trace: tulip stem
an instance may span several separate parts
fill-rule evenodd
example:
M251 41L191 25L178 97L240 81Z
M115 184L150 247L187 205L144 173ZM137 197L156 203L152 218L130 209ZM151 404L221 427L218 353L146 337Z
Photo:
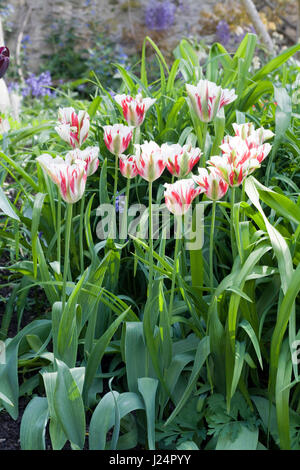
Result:
M121 239L125 239L126 240L128 236L128 212L129 198L131 181L129 177L127 180L126 186L125 205L123 214L121 218L122 222L121 227L121 233L119 238ZM119 207L119 213L120 211L120 205Z
M231 209L230 226L231 246L233 258L234 259L236 255L235 232L234 234L234 214L235 194L235 187L232 187L231 196Z
M119 156L117 153L115 156L115 165L114 182L114 188L113 203L116 211L116 198L118 186L118 179L119 161Z
M210 281L211 295L213 295L214 282L213 269L213 258L214 238L215 221L216 209L216 201L213 201L211 218L210 239L209 261L210 265Z
M65 246L64 265L63 280L62 301L62 310L64 310L66 301L66 288L67 278L69 267L69 257L70 237L71 233L72 217L72 204L67 203L67 211L65 225Z
M83 231L84 211L85 199L85 195L84 193L81 199L80 212L80 220L79 235L80 255L80 270L81 274L83 273L84 269L84 262L83 243Z
M58 192L58 196L57 215L57 258L59 265L59 272L61 272L61 265L60 267L61 259L61 194L59 190Z
M150 181L149 184L149 250L150 248L149 257L149 280L148 293L148 297L151 298L152 294L153 274L153 241L152 214L152 181Z
M140 142L140 127L138 126L134 128L134 144L139 144Z
M179 242L181 239L179 236L181 233L180 227L181 223L181 217L178 217L176 227L175 240L174 261L174 266L172 274L172 278L171 291L169 307L169 319L171 318L172 314L174 298L174 294L176 275L177 271L176 266L177 268L177 262L179 247Z

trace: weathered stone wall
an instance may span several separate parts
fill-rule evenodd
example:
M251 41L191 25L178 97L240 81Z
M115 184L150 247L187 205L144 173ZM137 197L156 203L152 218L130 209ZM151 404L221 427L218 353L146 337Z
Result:
M13 54L20 45L20 39L29 36L29 40L26 44L26 51L31 69L36 71L39 67L39 61L42 54L50 51L47 39L51 30L59 20L63 20L66 24L73 25L77 32L81 37L84 45L89 43L91 31L97 29L105 29L113 40L121 42L129 52L140 48L143 38L147 34L163 44L163 48L171 51L178 40L183 36L199 36L201 29L200 27L202 12L211 10L213 5L219 2L215 0L184 0L177 3L181 4L175 14L175 21L168 31L158 32L147 30L145 23L145 7L149 4L149 0L10 0L10 4L14 6L14 12L9 16L9 21L13 26L13 30L6 33L6 41ZM80 44L74 44L74 47L80 47Z

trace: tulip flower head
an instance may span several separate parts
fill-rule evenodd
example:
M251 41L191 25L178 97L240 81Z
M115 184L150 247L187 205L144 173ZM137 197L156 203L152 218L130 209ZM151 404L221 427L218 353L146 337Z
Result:
M166 164L161 148L153 141L147 142L146 140L142 145L136 144L135 147L135 159L138 173L141 177L149 182L152 182L159 178L163 172L165 168Z
M179 144L175 144L169 145L164 143L161 147L166 163L167 168L171 174L180 178L183 178L189 174L193 168L199 161L201 157L202 153L199 148L194 148L190 145L184 145L182 148Z
M177 216L184 215L189 209L195 197L205 190L199 186L196 186L192 178L179 180L172 184L165 183L164 186L166 188L164 193L166 206L170 212Z
M103 126L104 132L104 141L106 146L110 152L116 155L121 155L128 147L132 138L133 133L132 132L132 127L129 127L122 124L115 124L113 125Z
M186 88L189 99L193 109L200 120L207 123L213 121L217 115L220 109L234 101L237 97L234 90L224 89L212 82L207 80L200 80L197 85L197 86L186 84Z
M228 189L228 185L220 175L215 168L211 167L209 171L205 168L198 168L198 175L193 175L192 177L195 183L203 189L205 193L208 198L214 201L220 200L226 193Z
M238 124L234 123L233 126L235 132L235 136L241 137L243 140L247 141L248 146L253 145L253 146L257 145L261 145L267 140L268 140L274 136L274 133L270 130L265 129L262 127L255 130L254 124L250 123Z
M224 142L220 147L223 153L223 156L214 156L209 159L208 164L214 167L219 175L224 179L224 181L232 187L240 185L244 179L256 169L260 167L261 163L269 153L271 149L271 145L269 144L257 145L252 142L248 145L247 141L238 136L227 137Z
M80 200L84 194L87 176L86 169L86 163L82 160L75 160L73 163L69 163L62 158L58 156L55 158L48 154L43 154L37 158L37 160L43 169L58 187L60 191L61 195L65 202L72 204Z
M120 155L119 165L120 167L121 174L125 177L129 179L131 179L135 177L138 173L135 156L134 155L132 156Z
M10 53L8 48L4 46L5 47L0 47L0 78L2 78L5 74L9 65L10 57Z
M98 167L99 163L98 155L99 155L99 147L88 147L83 150L75 149L69 152L66 156L65 161L70 164L72 164L79 160L83 161L85 164L85 169L88 177L95 173Z
M58 124L55 129L61 138L68 143L74 148L80 148L81 146L87 138L89 130L90 124L90 120L89 116L87 112L82 110L78 112L78 116L73 107L69 107L65 108L60 108L58 114Z
M134 99L132 96L123 94L118 94L114 97L116 102L121 106L124 118L130 126L137 127L141 126L144 120L146 112L147 112L151 105L153 105L156 100L148 97L144 99L140 93Z

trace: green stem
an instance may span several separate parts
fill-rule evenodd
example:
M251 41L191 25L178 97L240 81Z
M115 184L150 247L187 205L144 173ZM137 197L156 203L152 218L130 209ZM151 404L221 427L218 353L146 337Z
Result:
M116 210L116 198L118 186L118 179L119 161L119 155L116 154L115 157L115 164L114 181L114 190L113 199L113 203Z
M244 178L242 185L242 190L241 201L244 202L245 202L246 197L245 196L245 181L246 181ZM243 221L245 221L245 210L243 210L242 222Z
M235 187L232 187L231 196L231 211L230 226L231 246L233 256L233 260L235 258L236 254L235 233L234 232L234 214L235 194Z
M67 204L67 210L65 226L65 247L64 264L63 281L62 302L62 308L64 311L66 300L66 290L67 276L69 268L69 254L70 240L72 221L72 204Z
M140 142L140 128L139 126L134 128L133 136L133 140L134 144L139 144Z
M58 196L57 215L57 258L59 265L59 269L61 273L61 265L60 267L61 259L61 195L59 190L58 192Z
M214 238L215 219L216 209L216 201L213 201L211 219L210 239L209 261L210 265L210 281L211 295L213 295L214 282L213 271L213 258Z
M149 249L150 247L149 256L149 281L148 292L148 296L150 299L152 295L153 273L153 243L152 222L152 182L149 182Z
M84 261L83 244L83 240L84 212L85 199L85 195L84 193L81 200L80 211L80 219L79 236L80 256L80 268L81 274L83 273L84 269Z
M174 262L174 266L172 274L172 279L171 290L169 308L169 318L171 318L172 314L174 298L174 292L176 276L176 267L177 263L178 253L180 238L179 239L180 230L179 219L181 224L181 218L177 219L177 224L175 238Z
M120 239L127 239L128 231L128 213L129 197L130 191L131 179L129 178L127 179L126 188L125 203L124 212L122 218L121 234ZM125 230L126 228L126 232Z

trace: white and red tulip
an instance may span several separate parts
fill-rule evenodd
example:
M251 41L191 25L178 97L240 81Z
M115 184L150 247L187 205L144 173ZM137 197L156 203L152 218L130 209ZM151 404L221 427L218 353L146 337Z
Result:
M204 191L200 186L196 186L192 178L187 179L179 180L172 184L165 183L164 186L166 188L164 193L166 206L170 212L177 216L180 216L186 214L196 196L197 196Z
M128 147L132 138L133 133L132 132L132 127L129 127L122 124L115 124L111 125L103 126L104 132L104 140L105 144L109 151L115 155L121 155Z
M121 174L125 177L129 179L131 179L137 176L138 172L136 164L136 160L134 155L130 156L122 155L120 155L119 165Z
M85 168L88 176L90 176L96 172L98 168L99 164L99 158L98 160L99 152L99 147L88 147L83 150L75 149L71 151L67 154L65 159L66 163L72 164L77 160L82 160L85 164Z
M90 120L89 116L87 112L82 110L77 114L72 106L65 108L60 108L58 114L58 124L55 129L61 138L68 143L74 148L80 148L81 146L87 138L89 130L90 124Z
M254 136L254 138L249 137L248 139L244 139L238 136L231 137L227 137L223 143L220 147L224 155L228 156L234 165L239 164L243 164L247 160L252 159L256 159L259 164L265 159L270 152L272 147L269 143L263 144L259 144L259 137Z
M72 204L80 200L84 194L87 176L86 169L86 163L82 160L75 160L72 164L67 162L59 156L55 158L48 154L43 154L37 158L37 160L45 171L59 188L61 195L65 202Z
M196 164L198 163L201 157L202 153L199 148L194 148L190 145L184 145L183 147L178 144L174 144L170 145L164 143L161 147L166 163L167 168L171 174L177 177L182 178L188 175Z
M261 127L256 130L253 123L248 123L240 124L234 123L233 126L235 132L235 136L238 136L245 140L250 144L262 145L266 140L268 140L274 136L274 133L270 130L265 129Z
M129 125L135 127L141 126L144 120L146 112L147 112L151 105L153 105L156 100L148 97L144 99L140 93L134 99L132 96L123 94L118 94L114 97L116 101L122 108L123 115L128 124Z
M223 153L223 156L214 156L209 159L208 164L214 167L219 175L223 178L225 182L231 186L239 186L245 178L249 175L256 169L260 167L261 163L269 153L271 149L271 145L269 144L258 145L253 142L249 143L238 136L227 137L220 147Z
M207 123L213 121L217 115L220 109L234 101L237 97L234 90L224 89L212 82L207 80L200 80L197 85L197 86L186 84L186 90L193 109L200 120Z
M198 168L198 175L193 175L192 177L195 183L203 189L205 193L208 198L214 201L220 200L226 193L228 189L228 185L220 175L215 168L211 167L209 171L205 168Z
M165 168L166 164L161 148L153 141L148 142L146 140L142 145L136 144L135 147L135 157L138 174L144 179L148 181L148 182L152 182L159 178L163 172Z

